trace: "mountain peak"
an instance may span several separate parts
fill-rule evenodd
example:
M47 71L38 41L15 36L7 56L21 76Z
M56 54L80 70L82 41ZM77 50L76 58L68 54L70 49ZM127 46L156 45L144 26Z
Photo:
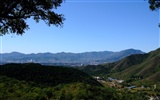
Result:
M142 54L146 53L142 51L137 49L130 48L130 49L123 50L120 52L132 52L136 54L136 53L138 54Z

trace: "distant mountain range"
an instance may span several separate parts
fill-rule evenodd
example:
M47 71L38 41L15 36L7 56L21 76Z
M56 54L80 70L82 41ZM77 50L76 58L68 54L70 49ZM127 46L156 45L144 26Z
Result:
M0 55L2 58L1 63L21 63L32 62L44 64L49 64L66 65L72 65L76 66L85 65L95 65L104 63L109 62L114 62L119 60L127 56L134 54L142 54L146 53L139 50L132 49L128 49L118 52L107 51L97 52L93 52L75 53L64 53L66 52L58 53L41 53L33 54L35 53L29 54L25 54L17 52L7 53L0 54Z
M93 76L108 76L120 79L123 79L131 81L143 80L156 81L160 82L160 48L157 49L157 50L149 52L150 53L143 54L139 54L131 55L120 60L116 62L103 64L101 65L92 65L78 68L81 70Z

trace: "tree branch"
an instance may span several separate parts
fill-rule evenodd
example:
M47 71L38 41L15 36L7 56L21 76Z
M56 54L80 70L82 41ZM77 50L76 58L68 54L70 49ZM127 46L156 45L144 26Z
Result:
M14 1L15 5L14 3L10 8L8 8L7 12L6 10L4 14L2 14L2 17L7 15L18 5L19 1L20 0L18 0Z

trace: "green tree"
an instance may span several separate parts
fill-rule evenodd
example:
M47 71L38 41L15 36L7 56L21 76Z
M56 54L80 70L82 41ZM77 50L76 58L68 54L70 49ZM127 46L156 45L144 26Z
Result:
M48 25L62 26L65 19L63 15L64 14L58 14L53 11L53 10L58 9L56 8L62 5L60 4L64 1L62 0L0 0L0 35L3 35L7 33L23 34L25 29L26 30L29 29L29 25L26 22L27 19L32 18L37 22L39 22L39 20L42 20Z
M149 6L152 11L157 10L159 10L160 6L160 0L149 0L149 2L150 6ZM158 26L160 27L160 22Z
M159 9L160 5L160 0L149 0L150 8L152 10L154 10Z

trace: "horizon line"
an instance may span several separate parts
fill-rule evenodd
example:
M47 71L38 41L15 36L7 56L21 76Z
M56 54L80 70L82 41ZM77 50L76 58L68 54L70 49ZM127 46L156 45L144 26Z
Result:
M145 53L149 53L147 52L139 49L129 48L127 49L126 49L115 51L108 50L94 51L89 51L75 52L67 51L53 52L48 51L44 52L29 52L31 53L27 52L29 53L17 51L4 52L0 52L0 54L11 53L16 53L29 54L33 54L46 53L56 54L61 53L72 53L76 54L83 53L96 52L107 52L105 51L110 52L119 52L127 50L131 50L131 49L135 50L139 50ZM154 51L152 50L148 52ZM156 49L155 48L155 50L156 50Z

